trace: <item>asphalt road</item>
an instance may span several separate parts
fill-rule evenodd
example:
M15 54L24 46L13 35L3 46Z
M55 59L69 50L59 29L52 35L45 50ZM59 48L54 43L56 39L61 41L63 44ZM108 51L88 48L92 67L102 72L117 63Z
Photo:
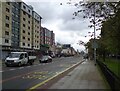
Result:
M29 66L15 67L5 67L5 65L2 69L4 70L1 71L2 75L2 80L0 81L0 85L2 85L2 89L28 89L48 79L51 77L52 77L57 74L66 69L79 62L83 60L82 59L81 57L63 57L59 58L53 58L53 61L49 63L43 63L35 62L34 65Z

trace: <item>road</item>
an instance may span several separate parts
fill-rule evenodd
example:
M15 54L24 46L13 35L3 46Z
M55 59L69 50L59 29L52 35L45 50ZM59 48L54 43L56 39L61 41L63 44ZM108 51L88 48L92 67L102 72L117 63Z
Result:
M54 58L52 62L48 63L43 63L35 62L35 64L31 66L14 67L5 67L4 65L2 72L1 71L2 75L2 81L0 81L0 84L2 84L2 89L28 89L48 79L59 73L79 62L83 60L82 59L81 57L63 57L59 58Z

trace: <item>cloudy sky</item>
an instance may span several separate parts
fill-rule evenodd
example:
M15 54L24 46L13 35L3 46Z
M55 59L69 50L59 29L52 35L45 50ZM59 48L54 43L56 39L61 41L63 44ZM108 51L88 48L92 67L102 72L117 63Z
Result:
M39 14L40 14L43 19L42 20L42 26L48 28L49 30L53 30L55 34L55 41L60 43L63 44L71 44L76 50L78 49L79 51L84 50L85 50L84 46L76 44L80 41L80 40L86 42L90 40L88 39L92 38L88 35L91 35L87 32L92 32L95 30L88 28L89 22L89 20L87 19L83 19L83 14L81 14L75 19L71 19L75 16L73 16L73 12L77 10L78 8L74 7L76 6L66 4L68 0L23 0L26 4L31 5L33 6L34 10L35 11ZM62 3L62 5L59 4ZM98 32L97 34L99 34ZM85 37L86 36L88 37Z

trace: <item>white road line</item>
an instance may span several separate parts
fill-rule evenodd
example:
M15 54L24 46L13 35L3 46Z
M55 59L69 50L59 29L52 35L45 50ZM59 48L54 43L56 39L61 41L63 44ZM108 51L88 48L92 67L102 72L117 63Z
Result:
M16 70L14 69L8 69L11 70Z
M38 65L34 65L32 66L36 66Z
M21 67L18 69L23 69L25 67Z
M0 72L4 72L5 71L0 71Z
M32 66L28 66L26 67L30 67Z

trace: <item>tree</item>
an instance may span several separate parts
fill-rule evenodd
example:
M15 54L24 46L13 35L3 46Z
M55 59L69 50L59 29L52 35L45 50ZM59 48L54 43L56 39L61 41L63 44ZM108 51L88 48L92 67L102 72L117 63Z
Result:
M75 16L74 19L80 15L78 14L82 12L84 14L83 17L84 18L89 18L90 20L91 25L88 26L91 28L97 26L97 29L95 30L101 30L101 37L99 43L101 48L98 49L98 50L100 54L103 53L105 57L105 52L109 52L113 53L120 54L120 46L119 48L120 42L119 44L120 36L119 38L120 34L120 1L118 2L88 2L90 1L86 2L80 2L82 1L72 3L72 0L70 0L68 4L72 4L76 7L79 8L72 14Z

